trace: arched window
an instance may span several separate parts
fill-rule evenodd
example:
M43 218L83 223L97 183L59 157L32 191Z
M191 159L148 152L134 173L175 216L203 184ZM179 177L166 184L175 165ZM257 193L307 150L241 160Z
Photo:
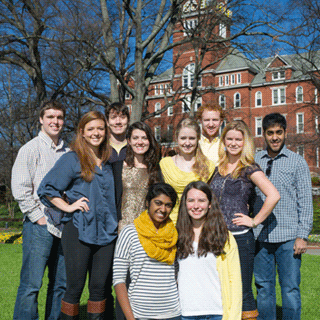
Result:
M155 112L156 112L161 110L161 105L158 101L155 105ZM157 114L157 115L154 116L156 117L161 117L161 114Z
M238 92L234 94L234 108L240 108L241 106L241 96L239 92Z
M256 91L255 98L255 106L257 107L261 107L262 105L262 94L259 90L257 93Z
M182 78L182 82L183 88L192 88L194 84L194 79L195 67L194 63L192 63L190 64L184 68ZM199 76L198 79L197 86L201 86L201 76Z
M225 110L226 105L226 101L224 93L223 95L222 93L219 97L219 104L223 110L224 108Z
M296 89L296 102L299 103L303 102L303 90L302 86L298 86Z

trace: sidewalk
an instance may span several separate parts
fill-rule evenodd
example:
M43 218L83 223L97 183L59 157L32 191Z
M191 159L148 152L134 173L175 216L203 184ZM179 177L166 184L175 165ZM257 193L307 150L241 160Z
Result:
M320 246L318 245L309 245L307 249L307 250L306 254L315 255L320 255Z

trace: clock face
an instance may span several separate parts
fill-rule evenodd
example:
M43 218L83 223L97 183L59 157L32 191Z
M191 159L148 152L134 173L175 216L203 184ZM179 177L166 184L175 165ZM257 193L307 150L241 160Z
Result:
M192 0L190 0L186 2L185 3L183 6L183 12L186 13L191 12L197 10L197 5L196 1Z

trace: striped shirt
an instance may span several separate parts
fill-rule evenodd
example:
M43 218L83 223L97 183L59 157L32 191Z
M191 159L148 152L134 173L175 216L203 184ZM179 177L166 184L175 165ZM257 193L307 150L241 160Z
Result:
M26 216L34 223L45 215L47 211L54 211L54 209L47 208L41 203L37 194L37 190L42 180L49 170L53 167L55 163L68 149L63 141L61 139L58 145L56 146L48 135L41 131L40 131L38 136L33 139L20 148L13 167L12 170L12 178L11 183L13 196L18 203L25 219ZM54 235L59 237L61 236L61 232L51 224L47 224L48 231Z
M271 169L269 179L280 193L281 198L268 218L256 228L254 229L254 233L258 241L274 243L289 241L298 238L307 239L312 228L313 218L312 190L310 173L306 161L299 155L289 150L284 146L280 152L273 160ZM266 172L267 166L267 162L271 159L266 150L264 150L256 154L255 160L261 167L264 172ZM259 212L263 204L265 197L259 188L256 187L256 198L254 204L253 211L255 216Z
M144 250L140 243L137 232L134 225L130 224L122 230L117 241L114 258L113 273L113 285L115 286L120 283L125 283L128 269L129 269L131 281L128 291L129 300L135 318L162 319L179 316L181 312L175 275L175 271L174 264L170 265L158 261L149 257Z

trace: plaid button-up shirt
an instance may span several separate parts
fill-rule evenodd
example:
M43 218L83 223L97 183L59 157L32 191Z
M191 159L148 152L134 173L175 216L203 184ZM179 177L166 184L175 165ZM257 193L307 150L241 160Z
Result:
M303 157L289 150L284 146L278 155L273 159L269 179L280 193L281 198L280 200L268 218L254 230L255 237L262 242L278 243L296 239L297 238L307 238L312 228L313 218L312 190L310 172L307 164ZM256 153L255 160L261 167L265 173L268 166L267 162L272 159L268 154L266 150ZM256 186L256 196L253 209L254 215L258 214L266 197Z
M58 145L56 146L48 135L41 131L40 131L38 136L31 140L20 148L12 170L12 176L11 183L13 196L18 203L21 210L25 218L27 215L30 221L34 223L45 215L46 210L55 210L51 208L47 208L41 203L37 194L37 190L43 178L54 165L57 160L66 152L69 150L61 139ZM51 224L47 224L48 231L56 236L61 237L61 232Z

